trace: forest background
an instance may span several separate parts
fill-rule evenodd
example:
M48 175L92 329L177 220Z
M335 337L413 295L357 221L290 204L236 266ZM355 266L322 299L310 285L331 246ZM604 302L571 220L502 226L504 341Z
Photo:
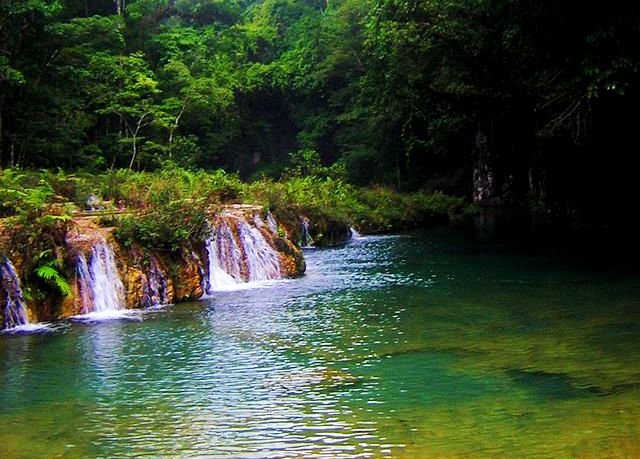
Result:
M402 191L440 191L486 205L523 205L529 213L562 221L624 223L637 200L635 154L640 58L640 6L635 2L615 0L606 3L565 0L3 0L0 4L0 164L1 168L52 169L98 174L121 168L149 172L170 164L189 170L223 169L249 181L295 175L326 177L356 186L383 185Z

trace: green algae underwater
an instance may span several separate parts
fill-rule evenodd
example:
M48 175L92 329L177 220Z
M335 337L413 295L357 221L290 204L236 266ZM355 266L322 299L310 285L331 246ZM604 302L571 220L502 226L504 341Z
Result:
M358 238L342 248L307 250L308 271L305 277L268 286L218 293L200 301L140 312L134 319L88 323L64 322L46 333L0 336L0 456L10 458L79 457L250 457L351 458L356 457L445 458L640 458L640 274L613 264L603 267L586 256L563 256L475 238L449 229L433 229L405 235Z

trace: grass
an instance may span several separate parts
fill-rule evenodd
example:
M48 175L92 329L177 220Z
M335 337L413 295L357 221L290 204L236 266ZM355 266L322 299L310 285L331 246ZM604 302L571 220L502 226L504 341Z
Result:
M105 224L117 226L117 237L126 244L136 243L148 247L175 250L186 241L192 241L206 236L206 212L213 206L235 203L260 205L277 214L282 221L297 222L301 214L313 221L336 222L343 225L352 226L364 233L381 233L406 229L436 220L445 220L451 212L460 213L464 206L463 199L438 193L399 193L384 187L357 188L340 179L327 176L303 176L294 174L280 180L262 179L247 183L240 180L237 175L221 171L191 171L171 165L153 173L116 170L97 175L81 173L68 174L63 171L34 171L8 170L0 171L0 217L5 217L5 226L11 226L16 222L30 222L35 232L49 220L56 221L73 215L84 209L88 196L95 196L103 210L101 220Z

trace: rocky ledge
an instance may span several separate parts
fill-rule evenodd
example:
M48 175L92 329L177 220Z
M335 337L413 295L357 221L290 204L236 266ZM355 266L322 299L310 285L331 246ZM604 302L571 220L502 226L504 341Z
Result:
M15 325L9 317L22 300L27 321L48 321L101 310L101 308L142 308L200 298L208 294L214 295L219 281L239 283L299 276L305 272L305 263L301 250L293 241L293 234L300 229L279 223L273 216L260 206L232 205L211 210L209 217L210 237L205 241L193 241L172 252L132 245L125 248L115 237L115 228L101 226L98 216L86 215L74 218L59 237L53 257L57 262L57 272L70 291L65 294L25 268L27 258L33 256L28 247L13 242L19 228L3 227L0 242L0 265L8 267L1 270L0 297L0 325L5 328ZM16 279L11 278L10 272L15 273Z

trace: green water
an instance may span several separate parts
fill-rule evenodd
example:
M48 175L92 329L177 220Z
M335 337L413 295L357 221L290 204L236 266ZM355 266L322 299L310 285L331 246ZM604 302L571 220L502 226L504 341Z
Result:
M47 334L0 337L0 458L164 457L301 458L403 457L412 458L640 458L640 278L633 272L593 264L588 257L556 257L492 243L473 241L449 230L433 230L408 236L365 238L342 248L307 252L308 272L304 278L257 289L220 293L215 298L140 314L138 319L87 324L66 323Z

